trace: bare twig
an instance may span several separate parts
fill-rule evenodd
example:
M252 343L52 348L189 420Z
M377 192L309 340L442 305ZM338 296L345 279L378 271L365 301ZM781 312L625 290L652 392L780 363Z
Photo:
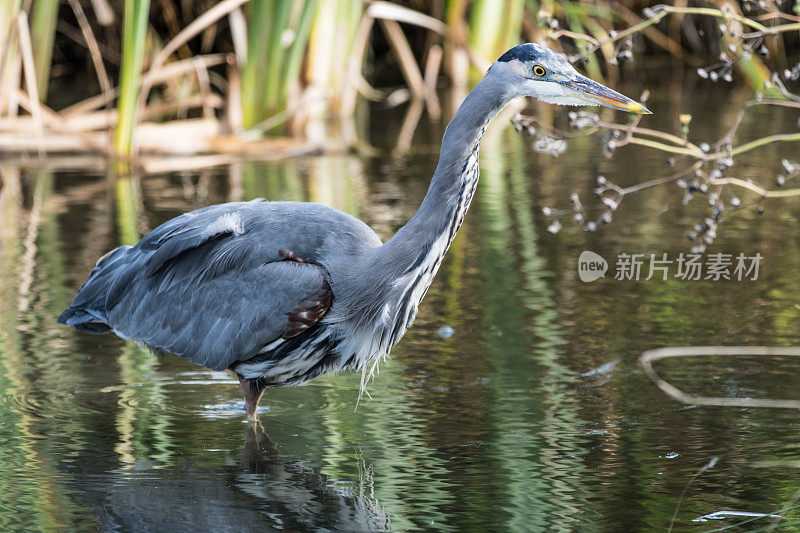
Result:
M38 92L31 39L28 27L28 21L26 13L23 11L17 16L17 31L22 57L22 61L26 88L30 104L30 111L34 121L34 132L38 140L43 139L42 109ZM44 157L44 152L40 147L38 150L40 158Z
M647 351L640 357L639 362L646 374L660 390L672 398L682 403L690 405L775 408L800 409L800 400L753 398L738 398L697 396L686 393L661 378L653 368L653 363L663 359L683 357L734 356L760 356L764 357L783 356L800 356L800 348L794 347L736 346L697 346L695 347L673 347L656 349Z
M731 186L750 191L759 196L757 202L759 212L763 212L762 199L800 197L800 188L772 190L750 180L729 175L729 169L734 165L733 158L746 152L778 142L800 142L800 133L791 133L770 135L735 146L733 141L745 115L746 107L737 116L726 135L712 146L707 143L696 144L687 140L691 115L681 115L681 136L638 126L638 118L625 125L601 121L598 115L587 112L570 112L570 124L584 135L590 135L602 131L608 133L604 141L607 153L629 144L642 146L677 155L667 161L671 167L681 158L691 161L690 165L669 176L653 179L623 189L600 175L594 193L600 200L600 205L587 206L575 201L576 193L571 194L572 210L544 207L545 215L553 220L547 229L552 232L560 231L562 218L572 212L576 222L593 232L599 225L611 223L613 214L628 194L676 181L684 191L684 204L696 193L707 195L712 213L687 234L694 243L692 251L699 254L715 239L717 222L723 218L723 211L745 207L737 196L730 197L727 206L722 200L723 187ZM565 133L543 126L535 117L514 117L516 127L538 137L535 147L541 143L546 149L552 138L567 139L578 135ZM776 182L780 187L790 178L800 174L800 166L788 160L782 160L785 174L779 174ZM596 210L604 211L598 220L587 220L585 215ZM707 165L714 167L708 172L702 169ZM563 151L563 147L553 154Z
M77 18L81 31L85 40L91 56L101 90L105 94L111 94L112 89L107 72L104 65L102 56L99 45L95 37L88 20L78 0L69 0L70 5Z
M58 20L56 26L57 31L75 43L82 46L87 46L86 41L80 29L75 27L64 20ZM113 49L105 43L98 43L100 51L105 60L115 65L120 65L121 56L118 50Z
M710 185L724 185L729 184L738 186L756 193L763 198L780 198L800 196L800 188L781 190L768 190L752 182L733 177L725 177L721 178L710 178L709 181Z
M379 1L375 1L370 3L367 9L367 15L375 19L389 20L407 23L428 29L443 36L447 35L448 31L447 25L437 19L422 13L391 2Z
M100 24L104 26L109 26L114 23L115 19L114 12L107 0L90 0L95 16Z
M426 103L429 115L434 119L438 119L441 114L441 109L436 92L436 84L443 54L442 47L435 45L429 49L424 76L425 92Z
M226 63L227 59L227 54L217 53L219 54L210 54L173 62L162 68L152 79L153 84L157 84L196 70L199 61L206 69ZM111 92L93 96L59 111L62 116L76 116L87 113L100 108L107 104L117 96L118 88L114 88Z
M424 98L425 94L425 88L423 77L417 64L412 50L400 26L396 21L387 19L379 19L379 22L388 40L397 59L404 77L411 91L415 98Z
M221 18L236 10L249 0L224 0L209 9L178 33L154 58L150 68L142 80L137 109L137 115L140 115L146 103L150 90L162 68L162 66L173 53L192 38L215 23Z
M247 23L243 12L241 8L237 8L228 15L229 23L236 61L236 65L240 72L244 67L248 53L247 30Z
M369 40L370 33L374 24L374 20L368 13L364 13L357 29L349 60L347 67L348 75L346 79L342 97L342 112L344 116L352 116L356 103L359 82L362 78L361 72L365 53Z
M667 533L671 533L683 499L689 488L696 479L706 471L716 465L720 457L714 456L707 463L691 476L685 485L680 495L670 522Z
M585 59L591 54L607 44L614 43L637 33L645 31L657 24L668 15L673 14L685 15L692 14L710 16L735 21L756 31L747 33L739 35L744 39L751 39L793 31L800 30L800 22L786 24L768 27L750 18L725 10L712 8L659 5L645 10L645 19L621 31L615 33L604 40L595 43L576 59ZM654 42L660 46L679 56L680 45L668 37L660 34L664 39L655 39ZM582 40L589 40L586 35ZM629 23L634 19L628 18Z

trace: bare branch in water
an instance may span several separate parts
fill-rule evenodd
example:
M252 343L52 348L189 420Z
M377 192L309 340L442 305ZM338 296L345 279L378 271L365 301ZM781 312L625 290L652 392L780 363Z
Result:
M686 393L661 378L653 367L653 363L663 359L683 357L732 356L800 356L800 348L794 347L736 346L699 346L695 347L672 347L650 350L642 354L639 361L646 374L660 390L672 398L682 403L690 405L741 407L755 407L800 409L800 400L756 398L741 398L697 396Z
M676 172L624 188L615 184L603 176L598 176L594 196L599 202L593 204L576 202L577 192L570 195L572 209L544 208L545 214L550 220L548 228L553 234L562 228L562 217L571 214L576 222L590 232L612 221L613 215L627 195L674 182L684 191L684 204L688 204L697 194L707 197L710 212L688 235L693 244L692 252L701 253L716 238L716 226L726 211L735 211L755 204L760 213L764 211L763 200L800 196L800 188L783 188L787 181L800 175L800 162L783 159L775 181L775 190L749 179L732 174L736 156L779 142L800 142L800 133L784 133L769 135L735 146L733 142L744 115L753 103L772 105L765 102L753 101L744 107L725 136L713 143L695 143L688 140L691 115L680 115L681 129L678 135L638 126L641 116L634 117L629 124L605 122L597 114L585 111L569 112L571 131L567 132L544 126L536 117L517 115L512 120L516 129L536 138L533 148L556 156L565 150L567 141L572 138L601 133L604 152L610 158L618 148L628 145L637 145L670 154L666 166L681 168ZM745 205L732 190L737 188L754 193L758 197ZM589 213L600 210L599 218L590 218Z

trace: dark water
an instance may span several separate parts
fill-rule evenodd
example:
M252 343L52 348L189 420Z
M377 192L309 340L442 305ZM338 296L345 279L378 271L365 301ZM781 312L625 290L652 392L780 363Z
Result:
M795 410L685 406L658 391L636 363L643 350L664 346L707 345L797 345L800 341L800 209L796 200L770 200L761 216L753 208L726 214L710 252L763 256L757 281L614 280L618 254L666 254L673 260L690 249L685 234L708 211L701 197L685 207L674 184L626 197L612 224L591 233L569 223L559 234L548 233L542 206L568 206L571 191L588 201L598 173L623 186L669 174L662 154L634 146L620 148L612 159L603 158L599 136L574 140L558 159L539 153L503 119L486 135L481 156L481 181L471 210L411 328L356 409L359 374L324 377L303 387L269 390L262 401L261 428L247 428L234 376L207 371L175 357L158 357L111 336L83 336L55 323L57 317L100 255L182 212L213 203L258 197L320 201L364 218L385 238L411 215L422 198L435 163L442 126L423 121L406 156L317 156L275 163L241 161L228 167L115 181L96 171L59 171L3 165L0 214L0 528L136 530L301 530L638 531L665 530L676 511L675 529L707 531L747 520L741 516L698 522L699 517L720 511L768 513L797 505L800 494L800 413ZM664 362L658 369L682 390L707 396L799 399L796 358L716 357ZM647 105L656 112L645 124L675 132L680 112L693 113L692 139L712 141L726 133L748 93L687 85L656 91ZM773 145L737 158L736 175L771 186L782 156L799 159L796 144ZM797 131L798 111L752 107L744 121L736 143L773 133ZM378 110L370 116L368 139L385 155L391 150L402 110ZM586 284L577 277L578 255L588 249L610 261L608 277ZM798 509L785 512L777 530L798 528ZM748 532L769 526L772 519L762 518L735 530ZM449 339L436 332L444 325L455 330ZM551 121L565 123L560 111Z

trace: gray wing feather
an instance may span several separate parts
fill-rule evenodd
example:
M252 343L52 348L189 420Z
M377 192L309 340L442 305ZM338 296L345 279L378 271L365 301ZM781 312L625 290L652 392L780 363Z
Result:
M197 364L217 370L225 369L235 362L253 357L266 345L278 339L290 330L289 314L296 308L310 308L330 291L322 269L314 265L281 261L257 266L246 270L238 269L218 276L187 291L184 282L173 283L160 292L153 290L159 281L145 276L137 277L129 287L128 296L124 296L108 310L109 321L120 334L143 342L149 346L182 356ZM132 295L143 293L145 297L137 298Z
M249 204L220 205L186 214L169 221L152 232L130 250L132 260L111 284L105 304L108 323L122 336L144 342L147 346L176 354L208 368L222 370L234 363L254 356L266 345L280 338L292 329L289 315L297 308L310 308L331 295L324 268L314 264L284 261L279 252L283 244L279 237L254 223L259 213L248 213Z
M111 329L123 337L143 342L153 348L175 353L203 366L219 370L252 357L273 341L301 333L327 312L333 296L327 270L322 267L331 256L344 257L380 245L380 239L364 223L345 213L316 204L253 200L212 206L181 215L159 226L133 247L121 247L102 259L59 321L90 333L101 333ZM306 262L284 261L280 249L289 251Z

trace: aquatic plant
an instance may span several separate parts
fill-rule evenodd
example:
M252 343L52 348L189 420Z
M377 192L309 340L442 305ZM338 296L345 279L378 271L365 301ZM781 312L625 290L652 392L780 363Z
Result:
M297 88L298 78L314 20L318 18L319 2L315 0L300 3L287 0L252 0L249 4L249 11L247 19L247 54L242 73L242 110L244 127L251 128L280 112L285 110L293 89Z
M124 5L123 26L122 59L120 67L119 101L117 105L118 115L114 139L114 149L117 155L128 156L131 152L134 128L136 121L136 111L139 98L139 88L142 66L144 61L145 41L147 31L150 0L126 0Z
M51 59L56 28L59 0L39 0L33 3L30 24L32 45L39 98L43 101L46 99L51 65Z

